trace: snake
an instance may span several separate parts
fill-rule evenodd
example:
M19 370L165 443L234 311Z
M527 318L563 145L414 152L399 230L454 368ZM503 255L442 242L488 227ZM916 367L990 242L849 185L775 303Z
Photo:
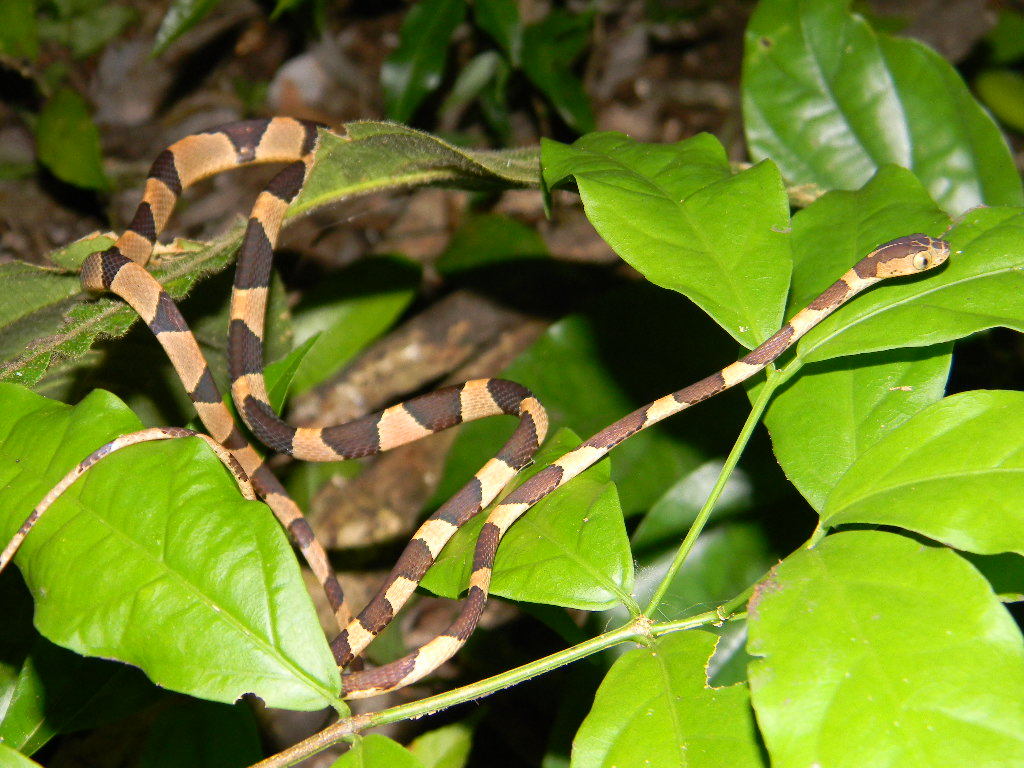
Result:
M270 404L263 375L263 333L273 249L287 207L303 186L318 146L318 126L311 122L281 117L240 122L184 137L159 154L147 177L143 198L127 228L110 248L88 255L81 269L82 285L91 292L110 292L127 301L146 323L167 354L211 437L232 452L255 488L285 526L326 592L342 632L331 645L340 665L349 664L404 605L439 552L459 527L496 499L512 477L529 463L547 434L547 415L541 404L523 385L495 378L476 379L428 393L345 424L315 428L290 426L278 418ZM182 192L196 181L226 170L252 164L287 163L258 197L249 217L239 254L231 300L228 353L233 400L246 425L268 447L304 460L335 461L377 454L466 422L503 414L517 417L519 422L505 445L458 492L419 527L375 597L354 620L324 551L299 509L234 422L196 340L170 295L145 267L156 242Z
M346 424L329 427L294 427L279 419L269 403L263 376L263 326L273 250L287 207L305 184L318 144L317 126L290 117L238 122L180 140L161 153L151 169L142 200L128 228L110 249L90 255L82 267L82 284L91 291L109 291L123 298L139 313L165 349L211 436L228 449L287 529L324 587L342 631L330 645L342 668L358 656L403 606L441 549L459 527L495 499L516 473L528 464L547 433L547 417L542 406L524 386L498 379L481 379L429 393ZM421 525L375 596L355 618L351 618L326 556L300 512L234 423L195 340L170 297L144 267L181 191L201 178L242 165L270 162L288 163L259 196L248 220L237 266L230 313L229 369L236 408L254 435L272 449L306 460L331 461L375 454L470 420L501 414L519 417L519 425L504 447L464 487ZM596 462L629 436L746 380L762 370L835 309L881 279L912 274L942 264L950 253L946 242L917 233L880 245L763 343L736 362L697 383L659 399L615 422L533 476L494 507L477 538L468 590L459 613L446 630L402 658L380 667L343 674L343 696L360 699L400 688L424 677L454 655L474 630L486 603L494 559L502 536L529 508Z
M514 523L534 505L597 462L625 440L660 421L732 388L763 370L825 318L857 294L885 279L912 275L942 265L950 256L950 246L946 241L915 233L880 245L851 268L771 336L740 359L693 384L648 403L596 433L522 483L491 510L478 536L474 551L468 591L458 614L443 632L410 653L381 667L355 672L343 677L344 696L351 699L378 695L416 682L456 653L474 629L486 603L495 557L502 537Z

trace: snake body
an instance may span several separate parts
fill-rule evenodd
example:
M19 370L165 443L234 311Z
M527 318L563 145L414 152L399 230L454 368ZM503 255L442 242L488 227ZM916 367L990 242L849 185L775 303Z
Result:
M346 698L359 698L377 695L418 680L449 658L458 650L473 630L486 602L494 560L500 540L514 522L535 504L594 464L629 437L671 416L708 399L748 379L768 366L811 329L852 297L883 279L913 274L942 264L949 256L949 245L944 241L919 234L900 238L882 245L866 256L770 337L739 360L685 388L664 396L636 410L602 430L530 478L513 491L491 511L477 539L468 594L456 619L443 633L404 657L381 667L344 676L344 690Z
M108 290L124 298L143 317L168 354L209 433L231 453L290 533L325 589L342 631L331 644L341 666L358 656L404 604L440 551L459 526L495 499L514 474L528 463L547 432L547 418L538 401L521 385L496 379L477 380L433 392L344 425L298 429L280 420L271 408L263 378L262 339L273 248L287 207L305 182L318 143L315 125L288 118L240 122L181 140L164 151L153 165L142 200L128 229L109 250L90 256L81 270L83 285L90 290ZM249 218L237 268L231 307L229 363L235 405L252 432L271 448L307 460L328 461L369 455L401 445L463 422L498 414L516 415L521 421L505 446L457 494L421 525L375 597L352 621L325 554L298 509L233 422L195 340L172 300L144 267L178 197L186 187L203 177L239 166L266 162L289 163L260 195ZM468 594L455 620L443 633L399 660L377 668L342 675L346 698L373 696L417 681L454 655L475 628L485 604L496 550L504 533L528 508L599 460L629 436L740 383L766 367L822 319L859 292L888 277L909 274L941 264L949 255L947 243L915 234L878 247L756 349L734 363L692 385L650 403L599 432L524 483L494 508L477 539Z

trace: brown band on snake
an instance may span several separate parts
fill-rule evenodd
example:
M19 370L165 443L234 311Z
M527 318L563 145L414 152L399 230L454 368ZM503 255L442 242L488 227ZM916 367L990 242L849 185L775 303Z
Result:
M817 300L796 315L781 329L739 361L696 383L644 406L599 432L512 491L490 514L476 545L469 593L455 621L441 634L401 659L373 670L343 675L343 687L346 698L361 698L380 694L414 682L438 667L455 653L475 626L483 610L498 542L507 529L532 506L607 455L610 450L633 434L742 382L766 367L815 325L853 296L885 278L913 274L942 264L949 256L949 244L923 235L912 235L881 245L840 278L848 290L842 291L833 286L826 290L833 299L829 305Z
M163 229L182 190L204 177L247 164L273 162L297 162L309 157L315 148L317 126L285 117L268 120L246 121L181 139L158 156L147 179L144 196L127 230L110 249L87 257L82 269L82 284L89 290L109 290L126 300L149 326L169 356L205 427L215 440L231 450L279 521L289 531L316 577L323 586L339 626L346 626L352 617L325 551L314 537L301 512L238 429L222 398L208 365L196 341L172 299L143 267L150 258L157 234Z

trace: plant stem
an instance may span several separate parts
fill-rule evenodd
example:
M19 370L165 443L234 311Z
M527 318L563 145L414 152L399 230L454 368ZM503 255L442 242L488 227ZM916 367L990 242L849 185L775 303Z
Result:
M729 454L726 459L713 488L690 528L665 576L659 584L645 611L645 615L651 616L660 605L675 576L687 557L707 522L713 509L723 490L776 388L788 377L784 371L769 377L764 384Z
M484 680L414 702L371 713L353 716L339 721L305 740L250 767L252 768L285 768L319 752L353 734L368 728L429 715L456 705L487 696L498 691L599 652L626 641L650 638L673 632L721 622L730 618L725 610L734 600L725 606L678 621L654 624L644 617L640 617L619 628L600 635L572 647Z

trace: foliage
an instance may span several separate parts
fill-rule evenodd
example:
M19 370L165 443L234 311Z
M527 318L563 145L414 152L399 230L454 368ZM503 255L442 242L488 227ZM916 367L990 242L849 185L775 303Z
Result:
M632 409L721 368L768 338L880 242L919 231L951 243L952 257L939 271L885 282L825 318L743 391L729 393L633 439L542 501L510 530L497 553L491 590L563 640L523 663L520 637L482 632L464 649L470 676L494 675L434 697L343 720L332 738L353 746L334 766L456 768L473 764L475 719L448 723L405 746L363 728L436 712L547 672L553 684L527 689L532 706L553 714L545 765L858 766L1024 762L1024 641L1004 602L1019 600L1024 576L1024 394L1008 390L957 389L949 384L964 343L998 327L1024 333L1024 195L1021 180L996 124L957 73L928 47L872 29L842 1L761 0L748 26L742 88L745 130L754 163L736 168L715 136L700 134L674 144L645 144L613 132L585 132L594 126L579 79L571 67L585 48L593 16L559 10L526 25L512 0L426 0L408 13L382 77L391 116L409 122L441 95L457 30L469 19L476 46L440 111L475 103L499 125L512 72L519 72L549 100L564 124L585 134L573 142L498 153L461 149L455 143L394 123L358 122L323 136L312 177L288 213L291 217L343 198L428 184L493 193L516 188L577 191L587 217L602 238L639 277L603 270L595 297L561 316L502 374L531 388L546 406L555 429L516 484ZM153 704L140 765L244 765L260 757L255 725L246 705L233 703L253 693L270 707L303 710L332 706L345 714L340 682L298 567L280 528L263 505L242 499L230 475L198 440L177 440L135 447L100 461L64 495L27 538L12 572L0 576L0 762L31 765L30 757L59 735L115 722L128 711ZM110 243L98 235L52 255L54 267L0 264L0 277L10 289L0 302L0 542L75 462L113 437L140 428L140 418L122 400L96 389L76 406L29 391L55 375L55 363L91 364L86 354L97 338L123 335L134 319L117 301L80 296L74 272L86 254ZM322 383L423 297L419 269L399 257L365 261L306 293L295 308L295 339L268 371L274 406L287 409L287 395ZM433 271L451 289L500 284L528 294L541 278L577 285L593 276L572 267L566 280L542 240L524 225L490 212L468 217ZM154 272L175 299L229 263L240 238L237 229L213 243L178 242L165 249ZM493 420L462 428L451 450L434 504L453 493L501 442L509 427ZM484 514L462 527L422 583L423 590L454 599L464 592ZM65 181L102 188L97 146L70 165L40 143L40 158ZM216 3L176 1L165 20L164 46ZM1024 54L1004 32L992 36L995 61L1009 67ZM813 184L823 193L797 211L786 194L793 185ZM36 56L29 34L20 49L0 34L4 56ZM11 23L28 23L21 5L11 4ZM335 283L360 283L362 290L335 293Z

